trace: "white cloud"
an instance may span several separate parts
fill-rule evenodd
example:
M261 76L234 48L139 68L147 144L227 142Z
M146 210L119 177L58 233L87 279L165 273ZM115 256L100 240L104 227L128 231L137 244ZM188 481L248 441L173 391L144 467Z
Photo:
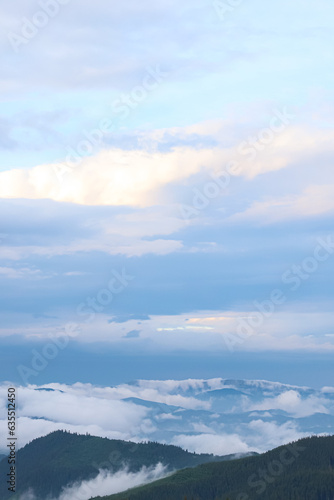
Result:
M247 209L243 212L234 215L230 217L230 221L238 221L253 220L265 225L284 220L291 220L301 218L326 214L334 211L334 184L328 185L316 185L306 188L302 194L277 198L272 198L265 201L256 201Z
M215 434L215 431L205 424L200 422L195 422L192 424L193 430L193 431L197 433L210 434Z
M90 157L81 158L80 162L67 167L68 173L60 175L55 164L38 165L32 168L8 170L0 173L0 197L13 198L48 199L85 205L103 205L145 207L170 204L173 200L174 196L164 190L167 186L177 184L181 186L186 182L191 184L191 178L194 174L205 173L207 182L211 181L209 174L228 173L228 165L232 161L236 161L239 167L231 174L251 179L262 174L293 166L297 162L333 149L334 135L332 131L321 133L297 127L287 128L276 135L270 144L262 144L260 152L253 148L255 157L247 153L249 146L242 145L245 141L235 142L233 146L197 149L187 146L179 146L167 152L137 150L129 151L118 149L104 150ZM322 213L333 208L332 196L334 188L324 186L309 188L304 195L276 201L276 208L282 212L281 218L294 211L298 214ZM257 202L244 216L251 217L263 213L274 200L267 202ZM197 126L202 132L211 125L206 124ZM159 142L162 133L153 133ZM187 127L185 134L190 133L192 128ZM310 208L309 200L313 201L314 208Z
M21 198L42 199L46 198L58 201L77 203L87 205L109 205L146 206L155 205L159 202L158 193L160 189L168 184L185 179L197 172L207 164L217 166L221 155L216 152L209 150L198 151L190 148L177 148L173 151L168 153L149 153L142 151L127 151L117 150L103 151L92 157L85 158L67 174L58 179L56 172L55 165L43 165L28 169L4 171L0 173L0 197L7 198Z
M101 209L103 213L94 216L87 212L84 206L78 209L83 212L79 222L73 206L38 202L37 217L34 209L29 222L31 234L29 244L25 243L26 239L18 236L20 243L23 239L23 244L13 244L13 240L5 239L0 248L0 257L7 260L24 260L28 257L34 255L40 257L66 255L70 256L79 252L90 252L99 251L111 255L141 256L149 253L163 255L184 249L182 241L169 236L183 228L186 224L175 215L176 210L174 206L154 207L143 209L131 209L124 213L115 213L113 208ZM49 234L45 237L40 233L41 229L35 227L41 225L40 213L44 211L54 215L55 219L62 224L63 210L67 211L66 224L73 224L73 231L66 242L60 241ZM17 270L7 267L0 268L0 272L8 277L19 278L23 273L28 274L29 269L23 267ZM37 278L37 271L31 269L30 273L34 272Z
M198 453L212 453L220 455L232 453L243 453L251 450L261 452L310 434L309 424L303 418L312 415L312 429L318 433L329 431L317 412L333 415L334 407L331 395L326 393L267 381L227 380L218 378L209 380L200 379L176 380L140 380L132 384L124 384L114 387L97 387L90 384L77 383L71 386L55 383L44 386L19 387L20 411L18 422L20 447L34 439L59 429L78 433L136 442L148 440L166 442L166 436L170 436L167 442ZM6 397L8 384L1 384L0 389L0 428L6 431ZM231 399L222 391L216 396L213 391L224 389L235 389L235 396ZM277 421L276 409L285 413L283 423ZM144 404L129 402L129 398L141 399ZM170 405L169 410L156 404ZM37 390L46 388L55 390Z
M36 245L15 247L5 246L0 249L0 258L16 261L23 259L29 256L50 257L54 256L71 255L81 252L87 253L97 251L103 252L110 255L124 255L128 257L141 256L148 254L165 255L174 252L181 251L184 247L181 241L170 239L142 240L129 237L122 242L115 243L115 239L110 236L101 235L101 237L95 240L77 240L67 245L41 246ZM18 273L15 273L15 277L19 277ZM14 272L11 276L14 277Z
M292 421L280 425L275 422L269 422L258 419L250 422L248 426L249 440L248 438L249 445L253 451L263 452L265 451L297 440L310 435L310 432L302 432L298 427L296 423Z
M116 400L98 399L93 396L80 396L72 392L72 394L57 392L36 391L27 387L20 392L20 402L21 410L20 415L28 417L35 417L48 419L74 425L87 425L93 422L102 428L108 429L112 428L114 431L127 432L131 427L135 429L147 414L147 410L134 404ZM95 413L98 406L99 412Z
M131 472L125 468L114 473L106 470L100 470L97 476L93 479L74 483L65 487L62 491L58 498L52 500L88 500L93 497L100 496L105 496L121 492L159 479L167 475L166 467L159 462L156 466L150 467L143 467L139 472ZM20 496L20 500L36 500L35 493L31 489Z
M326 386L322 388L321 391L322 392L326 394L334 394L334 387L328 386Z
M227 434L219 435L209 433L211 434L187 435L183 434L178 436L173 439L173 444L177 445L192 452L201 453L208 453L218 455L225 455L237 453L246 453L250 450L247 444L236 434Z
M31 489L25 492L21 495L20 496L19 500L36 500L36 497L32 490Z
M180 420L183 418L180 416L178 416L174 414L170 413L163 413L165 414L158 415L157 420Z
M1 267L0 268L0 275L1 275L9 279L45 279L43 278L47 277L42 275L40 270L37 269L23 268Z
M18 425L20 429L18 440L20 447L35 438L49 433L58 429L66 430L83 434L87 432L97 436L129 440L139 435L148 435L156 429L148 417L149 410L143 406L136 405L130 402L123 401L119 398L97 397L93 389L91 394L87 391L77 391L74 386L65 387L66 392L54 391L39 391L32 387L18 387L20 402L20 413L18 417ZM6 396L6 386L0 386L1 408L4 403ZM1 425L5 424L3 419Z
M124 431L113 429L110 425L107 429L90 421L84 424L70 423L63 422L56 419L53 421L45 418L19 417L17 420L18 426L20 426L20 433L18 437L18 446L21 447L32 441L32 440L58 430L62 430L83 435L88 432L91 435L101 437L106 437L110 439L116 439L128 441L136 441L135 431L139 434L144 430L146 431L145 422L143 429L139 426L133 429L129 427ZM5 421L0 421L0 424L5 427ZM54 408L52 401L49 407Z
M160 463L154 467L150 468L143 467L139 472L130 472L126 469L113 473L103 470L101 470L96 478L71 485L71 486L66 487L57 500L88 500L93 497L110 495L116 493L121 492L134 487L151 482L166 476L167 472L165 467Z
M227 352L231 343L236 350L250 351L254 350L291 351L298 349L321 352L334 350L334 338L323 335L313 335L315 326L321 331L327 331L332 327L334 316L333 312L314 312L310 306L308 311L274 311L271 317L267 318L262 326L256 328L246 337L239 336L241 321L252 317L253 311L195 311L191 314L167 315L154 315L140 321L132 319L122 322L121 326L116 322L110 322L110 314L104 311L97 313L93 322L86 322L89 313L80 320L80 331L76 339L83 344L101 341L119 345L128 346L129 342L141 351L148 348L169 352L178 349L190 349L194 352L204 351L209 352L218 351ZM55 318L33 319L27 314L18 316L11 314L2 317L8 326L3 326L0 336L19 334L28 339L36 338L50 342L50 335L55 338L64 332L64 325L74 318L65 310L56 310L52 312ZM127 332L140 329L140 337L131 339L124 338Z
M315 397L314 395L304 398L295 390L290 390L284 392L276 397L266 399L262 402L251 405L250 410L270 410L277 409L282 410L296 417L305 417L313 415L316 413L324 413L328 414L329 410L326 406L326 399Z

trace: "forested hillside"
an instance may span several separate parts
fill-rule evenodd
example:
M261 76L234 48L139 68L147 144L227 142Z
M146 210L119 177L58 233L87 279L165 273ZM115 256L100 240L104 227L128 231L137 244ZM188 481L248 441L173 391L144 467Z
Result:
M124 493L104 497L103 500L253 500L257 499L270 500L334 500L334 436L330 437L315 437L304 439L290 445L280 447L264 454L223 463L211 463L180 471L171 476L142 487L136 488ZM94 500L102 500L99 496Z
M17 452L17 496L31 488L38 499L45 500L46 496L57 497L64 486L81 480L94 478L101 468L116 472L127 465L129 471L137 472L144 466L149 467L161 463L168 466L168 470L175 470L217 460L226 460L234 456L220 457L209 455L200 455L189 453L178 447L149 442L140 444L85 435L72 434L62 431L56 431L44 437L36 439ZM6 482L1 479L0 488L0 500L17 498L7 490ZM8 471L7 460L0 464L0 477L5 478Z

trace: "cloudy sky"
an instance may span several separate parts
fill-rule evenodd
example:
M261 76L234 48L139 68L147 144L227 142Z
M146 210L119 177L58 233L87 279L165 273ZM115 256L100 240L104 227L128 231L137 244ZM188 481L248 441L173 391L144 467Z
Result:
M1 97L0 124L0 273L1 279L0 308L2 355L0 378L28 383L92 381L107 385L140 376L150 366L148 377L194 376L196 365L202 376L228 376L226 365L238 377L256 376L289 382L303 366L305 377L313 359L321 368L317 376L323 385L331 374L328 363L334 349L333 287L329 277L334 269L334 173L332 163L334 149L333 106L333 40L332 19L334 7L329 0L287 2L187 0L183 2L163 1L91 2L87 0L19 0L0 5ZM286 372L287 359L294 362ZM254 373L255 364L264 370Z

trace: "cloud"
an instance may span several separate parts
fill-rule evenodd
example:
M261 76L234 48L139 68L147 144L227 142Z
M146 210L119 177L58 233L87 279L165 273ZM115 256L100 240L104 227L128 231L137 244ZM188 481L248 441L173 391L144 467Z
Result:
M310 432L303 432L299 429L297 423L289 421L280 425L275 422L264 421L260 419L250 421L248 427L249 437L248 442L252 450L260 452L265 451L265 448L272 449L283 444L289 443L310 435Z
M27 388L20 394L21 416L43 418L58 421L68 424L74 425L84 425L93 422L98 426L107 429L110 427L115 431L122 432L127 432L131 427L136 428L147 414L147 410L134 404L116 400L98 399L92 396L79 396L75 393L69 394L56 391L49 396L42 392ZM97 405L100 409L99 415L95 415ZM52 400L53 406L48 406Z
M131 319L122 323L122 331L119 327L119 323L109 323L107 317L101 314L95 320L93 325L83 324L81 329L80 342L91 342L102 340L112 343L117 342L123 338L126 332L140 330L140 340L144 349L148 348L148 341L151 349L168 352L178 349L185 349L193 351L225 352L232 348L236 350L255 350L291 351L298 349L323 351L334 349L333 338L324 336L321 332L326 333L331 326L334 314L284 310L274 311L271 317L266 318L263 325L247 330L248 336L241 336L250 317L257 318L257 311L195 311L196 321L192 321L192 314L181 314L161 315L151 314L149 319L140 321ZM317 327L318 335L313 335L315 323ZM50 329L45 329L45 337L50 333ZM210 312L212 316L207 319Z
M119 316L115 316L107 322L110 323L123 323L132 320L150 320L150 318L148 315L142 314L135 315L133 314L127 314L129 315Z
M189 45L188 36L200 48L199 39L213 27L202 18L203 27L196 33L196 21L199 9L205 14L212 12L197 1L183 7L181 17L174 15L178 5L175 1L169 2L161 2L157 5L147 0L139 6L132 1L125 5L120 5L115 9L111 9L107 1L103 1L94 8L88 1L83 0L79 10L72 2L61 6L59 13L54 19L49 19L49 23L44 29L40 29L35 37L40 43L33 44L34 52L29 45L21 45L20 50L28 59L24 67L27 71L27 81L28 89L32 86L60 88L104 88L108 86L113 90L136 84L136 79L145 66L161 61L170 65L172 61L171 51L176 59L173 64L181 67L184 59L177 55L177 47ZM20 0L15 11L9 6L1 5L1 15L4 33L12 32L20 33L22 23L21 19L25 16L31 19L36 11L40 10L37 3L34 9ZM19 68L12 68L2 80L3 88L7 88L11 82L16 89L22 89L23 85L19 78L21 72ZM43 74L37 70L39 62L46 54L53 62L49 74ZM171 26L176 27L175 40L164 45L162 42L168 34ZM138 45L133 45L125 35L130 32L139 40ZM109 48L116 39L120 45L119 50L110 52ZM152 22L155 26L162 19L159 30L152 30ZM12 50L6 38L6 55ZM80 68L80 72L74 71L75 62ZM53 54L56 47L58 50L57 57ZM186 16L188 24L181 22ZM219 28L219 23L215 23L216 32ZM66 50L72 41L71 51ZM186 57L197 60L198 56ZM34 61L33 52L38 60ZM205 52L201 49L202 58Z
M173 439L173 444L174 444L192 452L201 453L211 453L217 455L225 455L237 453L245 453L250 451L248 446L238 435L234 434L216 435L218 434L201 434L197 435L180 435Z
M83 424L78 422L71 423L63 422L61 416L59 421L56 410L53 418L31 417L27 417L23 416L18 418L17 422L21 429L18 441L18 445L20 448L35 439L40 437L45 436L54 431L61 430L84 435L88 432L90 435L112 439L129 441L129 440L133 441L137 440L136 433L141 434L141 431L138 427L136 430L128 427L124 432L113 428L111 425L107 428L103 428L98 424L92 423L92 420L87 420L87 422ZM150 429L145 422L145 418L141 422L145 431ZM50 400L51 412L54 408L52 400ZM5 422L0 420L0 425L4 426ZM149 434L147 433L147 439Z
M229 219L236 222L251 220L264 225L272 224L280 221L296 219L322 215L334 212L334 184L328 185L318 185L310 186L301 194L273 199L266 201L259 201L255 202L247 209L243 212L234 215Z
M325 394L334 394L334 387L326 386L322 388L321 391L322 392Z
M234 147L199 149L192 147L175 147L170 151L164 152L139 150L129 151L118 149L103 150L90 157L81 157L77 154L70 154L63 164L46 164L27 169L12 169L0 173L0 197L7 198L51 199L57 201L76 203L86 205L135 206L140 207L156 205L161 199L161 189L172 183L181 183L202 171L217 174L223 172L231 176L228 165L232 160L238 163L232 174L249 178L291 166L296 161L321 152L323 147L331 151L332 132L328 132L325 136L317 134L318 141L315 140L312 132L301 128L286 129L278 134L269 145L264 143L260 150L242 145L248 141L236 142ZM254 156L248 151L254 151Z
M36 500L36 497L32 489L29 490L25 492L21 495L20 494L19 500Z
M281 394L274 398L268 398L261 402L251 406L250 410L268 410L279 409L284 411L291 415L298 417L305 417L313 415L317 413L322 413L329 414L329 410L326 406L326 400L323 398L315 397L314 395L304 398L295 390L289 390Z
M18 424L21 428L19 436L19 443L20 447L35 438L49 433L55 430L60 429L81 433L89 432L93 435L127 440L142 433L149 434L153 429L147 417L148 409L130 402L122 401L118 398L99 397L93 390L91 395L87 389L81 392L76 389L65 386L65 391L37 391L32 387L23 387L18 389L20 396L20 414L18 418ZM6 385L1 385L0 390L1 406L5 399ZM96 415L96 408L100 409Z
M71 172L58 179L56 165L42 165L28 169L4 171L0 173L0 197L7 198L51 199L57 201L76 203L86 205L134 206L140 207L151 206L157 204L159 190L170 183L179 182L198 172L205 164L218 165L220 157L219 153L209 150L196 151L190 148L177 148L171 153L150 153L143 151L127 151L117 150L103 151L90 158L83 158L79 165L66 168Z
M135 442L154 441L177 445L198 453L212 453L220 455L253 451L261 452L310 434L328 432L328 422L334 410L332 394L273 382L245 380L228 380L218 378L214 379L162 380L142 380L113 387L103 387L80 383L69 385L56 383L39 386L17 387L20 403L18 446L22 447L31 440L59 429L67 431ZM8 383L0 385L0 414L5 416ZM0 425L5 431L7 421L3 418ZM327 420L319 412L328 416Z
M41 275L41 271L37 269L23 268L0 267L0 275L9 279L42 279L46 277Z
M140 332L142 331L138 330L133 330L129 331L125 336L124 334L124 338L130 339L131 338L139 338L140 336Z
M137 353L170 353L176 350L186 350L190 352L223 353L230 352L231 346L236 351L263 351L291 352L298 350L314 352L325 352L334 350L334 338L327 333L332 329L334 315L331 311L312 312L311 304L300 310L285 309L274 311L272 315L266 318L263 324L248 331L247 337L240 335L244 330L240 327L250 318L257 318L257 311L194 311L193 315L187 314L172 314L168 315L152 314L148 317L144 315L120 315L115 322L110 317L116 301L87 321L94 310L87 307L84 315L76 316L77 306L86 301L87 297L92 297L93 284L91 276L87 278L89 287L85 294L81 290L81 295L73 298L71 289L61 300L70 303L66 309L46 308L42 305L32 314L29 308L23 313L14 312L13 308L6 310L8 298L4 296L2 319L2 328L0 336L21 335L23 340L28 341L27 347L31 351L33 338L40 341L32 346L39 351L51 340L65 334L65 324L73 321L78 325L77 334L75 341L79 349L90 344L100 349L97 343L104 342L106 347L124 351L135 347ZM123 294L132 300L134 287L138 286L138 278L129 266L126 273L136 277ZM94 296L108 283L104 267L100 280L96 280ZM140 335L131 341L126 337L128 333L140 331ZM151 283L145 274L146 286L151 287ZM157 300L160 309L159 299L152 293L152 301ZM88 283L84 281L79 283L82 289ZM27 281L23 281L22 287L27 286ZM117 271L122 270L117 266L113 266ZM64 278L60 274L58 283ZM20 310L21 304L14 304ZM153 277L153 287L157 278Z
M209 210L210 206L215 200L221 204L229 194L237 188L242 190L257 177L285 170L293 172L301 162L309 161L318 162L317 158L325 153L333 154L333 131L314 131L300 126L286 127L276 133L270 143L261 143L261 135L263 128L245 140L234 138L232 144L215 146L211 148L197 148L193 146L176 146L167 152L158 150L163 133L147 133L148 139L152 136L156 142L155 147L131 150L105 149L89 157L68 155L64 174L57 164L43 164L31 168L6 170L0 173L0 197L5 199L22 198L34 200L49 200L86 206L133 207L132 213L115 214L112 223L96 223L103 235L100 240L78 240L69 245L55 245L52 250L54 255L97 250L115 254L119 253L131 256L138 256L148 253L163 255L181 250L184 246L180 239L161 238L187 228L181 209L187 198L186 206L194 207L202 203L208 211L206 216L213 217ZM334 184L320 184L314 183L305 185L302 192L294 179L294 184L290 188L291 194L282 196L257 194L247 202L247 206L227 214L226 222L246 222L251 219L264 224L325 214L334 211ZM205 194L213 182L219 192L213 200ZM196 126L203 134L205 130L218 132L209 122ZM37 245L29 249L39 255L52 251ZM207 212L192 208L198 215L205 216ZM190 133L192 128L186 127L183 135ZM258 139L258 149L254 145L254 137ZM188 251L193 251L195 247L188 246ZM205 222L199 217L197 224ZM180 130L171 133L182 134Z
M156 466L150 467L143 467L137 472L131 472L126 468L120 470L114 473L106 470L100 470L97 476L90 480L85 480L66 486L62 491L58 498L53 500L88 500L93 497L100 496L105 496L121 492L159 479L167 475L166 467L159 462ZM20 496L20 500L36 500L36 497L31 489Z
M177 415L175 415L168 413L161 413L157 418L157 420L182 420L182 417Z
M71 486L66 487L57 500L88 500L93 497L98 496L105 496L124 491L134 487L154 481L167 475L166 467L160 463L153 467L150 468L144 467L138 472L130 472L126 469L121 470L113 473L103 470L101 470L96 478L71 485Z
M183 249L183 243L178 239L174 239L170 236L184 227L185 223L176 216L174 207L152 207L144 209L129 208L125 209L110 207L87 207L55 202L48 200L1 200L2 210L9 210L11 214L6 223L10 229L11 234L2 240L0 250L0 257L4 259L23 261L29 256L46 257L64 255L70 256L82 252L86 253L99 251L109 255L126 255L130 257L148 254L166 255ZM53 231L50 231L50 225L46 215L53 219Z

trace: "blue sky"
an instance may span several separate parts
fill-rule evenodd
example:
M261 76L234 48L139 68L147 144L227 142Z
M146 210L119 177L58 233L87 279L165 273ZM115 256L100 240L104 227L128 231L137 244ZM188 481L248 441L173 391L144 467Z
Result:
M67 383L83 377L82 366L86 351L105 359L105 352L118 353L121 359L134 359L130 378L140 376L143 354L155 359L182 359L194 378L193 367L202 353L209 376L211 355L240 359L240 377L247 377L254 359L262 360L263 371L258 376L271 379L267 359L282 358L281 371L275 368L274 380L287 381L285 356L303 358L305 378L313 356L323 359L334 350L332 273L334 269L333 76L333 5L329 0L270 3L258 0L252 2L170 1L129 1L117 6L105 0L95 3L83 0L20 1L0 5L1 30L0 193L1 220L0 237L0 312L2 349L16 365L23 362L30 367L32 349L40 349L66 335L71 343L43 373L43 381L57 377ZM152 377L174 376L152 360ZM175 376L187 376L187 370L175 371ZM235 362L226 363L235 374Z

